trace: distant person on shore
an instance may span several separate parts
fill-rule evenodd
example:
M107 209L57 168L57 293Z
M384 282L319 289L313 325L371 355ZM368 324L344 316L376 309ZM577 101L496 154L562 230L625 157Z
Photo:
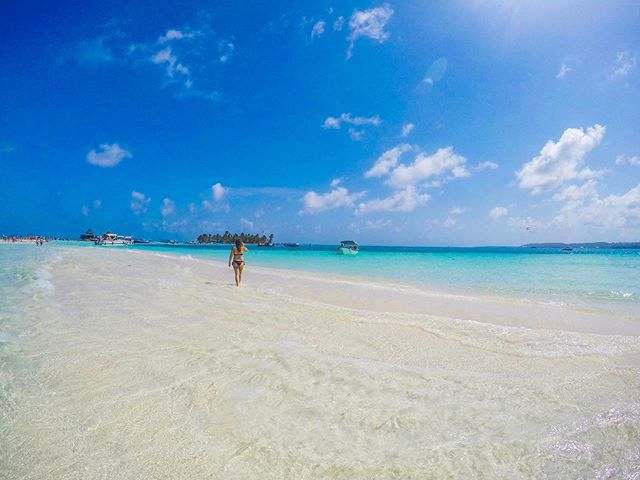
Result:
M242 275L245 264L243 254L249 250L245 247L243 241L239 239L235 241L235 246L231 250L228 262L229 266L233 266L234 271L235 275L235 281L237 286L239 287L242 281Z

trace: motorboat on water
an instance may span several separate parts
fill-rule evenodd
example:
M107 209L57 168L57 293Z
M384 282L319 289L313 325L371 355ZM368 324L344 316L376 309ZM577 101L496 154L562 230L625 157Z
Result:
M132 245L134 242L132 236L122 236L109 232L108 232L94 242L96 245L107 246L123 246Z
M350 240L341 241L339 246L337 249L337 253L343 255L355 255L358 253L359 249L357 242Z

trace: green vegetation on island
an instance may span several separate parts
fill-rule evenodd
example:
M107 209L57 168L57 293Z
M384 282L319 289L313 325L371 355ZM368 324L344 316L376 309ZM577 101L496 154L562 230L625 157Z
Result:
M266 245L271 246L273 243L273 239L274 235L272 233L268 236L264 234L251 234L242 232L239 234L226 231L222 234L202 234L197 237L197 243L218 243L229 244L233 243L238 239L242 240L245 244L249 244Z

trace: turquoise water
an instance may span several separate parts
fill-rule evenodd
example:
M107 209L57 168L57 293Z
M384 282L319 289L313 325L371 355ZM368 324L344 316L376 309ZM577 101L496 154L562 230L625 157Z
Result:
M636 311L640 311L640 250L578 249L568 252L557 249L538 249L515 247L448 248L444 247L363 247L357 256L336 255L334 246L309 245L296 248L274 247L270 248L252 247L246 257L248 268L252 265L341 275L376 280L387 280L435 288L478 292L486 294L511 295L553 302L588 303L609 303ZM226 245L152 245L136 245L130 248L216 259L226 261L230 247Z

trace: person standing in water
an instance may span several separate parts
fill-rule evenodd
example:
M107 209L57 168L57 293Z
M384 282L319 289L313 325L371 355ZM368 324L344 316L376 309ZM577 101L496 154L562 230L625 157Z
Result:
M239 239L235 241L235 246L231 250L229 257L228 263L231 268L232 265L234 270L235 276L235 281L237 286L239 287L242 281L242 275L245 264L243 254L249 250L245 247L243 241Z

